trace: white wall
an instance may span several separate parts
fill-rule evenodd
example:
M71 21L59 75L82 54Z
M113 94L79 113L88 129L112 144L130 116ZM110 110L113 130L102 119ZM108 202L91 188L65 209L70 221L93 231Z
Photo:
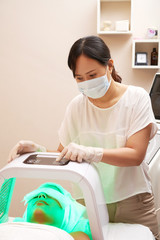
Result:
M0 111L1 115L0 120L0 167L5 165L9 151L15 143L21 139L30 139L46 146L50 149L56 149L59 143L57 131L63 118L66 107L69 101L78 93L76 84L70 71L67 66L67 59L69 50L74 41L81 37L88 35L96 35L96 0L57 0L0 0ZM156 70L133 70L131 67L131 58L132 36L102 36L111 49L112 57L115 61L116 68L122 77L124 83L142 86L149 91L152 80ZM133 28L134 36L144 36L148 27L159 24L159 12L160 4L159 0L133 0L134 11L133 14ZM24 194L21 187L26 181L20 181L14 200L21 199ZM28 191L33 182L31 181L26 185ZM16 215L15 211L12 207L11 214Z

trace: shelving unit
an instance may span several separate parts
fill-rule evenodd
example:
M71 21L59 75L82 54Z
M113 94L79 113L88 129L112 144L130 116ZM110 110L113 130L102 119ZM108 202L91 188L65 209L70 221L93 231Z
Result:
M132 1L134 0L97 0L97 33L100 34L126 34L124 35L132 34ZM125 31L116 31L116 22L118 21L122 21L124 20L128 20L129 22L129 29ZM110 21L111 23L111 25L110 30L105 31L104 22L106 21Z
M139 40L133 40L132 51L132 68L137 69L159 69L160 67L160 60L159 56L160 46L160 39L141 39ZM135 60L136 52L147 52L148 58L148 65L137 65L135 64ZM151 53L153 50L153 48L157 48L156 49L158 53L158 64L156 65L151 65Z
M132 33L132 19L133 13L132 15L133 7L133 0L97 0L97 33L100 35L131 35ZM137 69L159 69L160 67L160 39L134 39L132 45L132 68ZM135 61L136 55L137 52L142 53L147 53L147 65L136 65ZM151 65L151 53L155 47L158 53L158 64L156 65ZM129 24L128 28L126 27L125 31L121 31L122 27L121 29L117 27L117 22L121 21L125 21L123 20L128 20ZM105 22L107 21L108 25L106 28ZM111 23L110 27L109 23Z

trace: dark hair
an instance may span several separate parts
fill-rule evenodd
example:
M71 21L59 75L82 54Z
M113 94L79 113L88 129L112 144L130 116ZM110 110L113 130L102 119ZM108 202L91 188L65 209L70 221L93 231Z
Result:
M108 64L109 59L111 59L111 56L110 51L108 47L102 39L96 36L89 36L87 37L81 38L74 43L70 50L68 58L68 65L71 70L72 70L73 74L74 78L75 77L76 63L78 57L83 54L90 58L97 60L98 62L104 66L107 66ZM113 65L112 76L112 77L116 82L120 82L120 84L122 80L121 78L117 73Z

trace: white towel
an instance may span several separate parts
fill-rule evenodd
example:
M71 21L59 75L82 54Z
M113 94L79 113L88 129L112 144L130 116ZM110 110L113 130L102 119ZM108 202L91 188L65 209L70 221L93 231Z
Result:
M0 239L3 240L45 240L43 239L52 240L73 240L73 237L70 235L65 231L55 227L46 225L32 223L14 222L10 222L8 223L4 223L0 224Z

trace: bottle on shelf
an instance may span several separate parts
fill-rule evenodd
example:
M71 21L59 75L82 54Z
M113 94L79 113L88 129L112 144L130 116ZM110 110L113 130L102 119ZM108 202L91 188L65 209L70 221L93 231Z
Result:
M153 51L151 53L151 65L158 65L158 51L157 53L156 48L153 48Z

